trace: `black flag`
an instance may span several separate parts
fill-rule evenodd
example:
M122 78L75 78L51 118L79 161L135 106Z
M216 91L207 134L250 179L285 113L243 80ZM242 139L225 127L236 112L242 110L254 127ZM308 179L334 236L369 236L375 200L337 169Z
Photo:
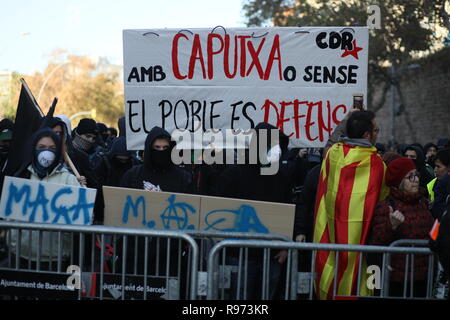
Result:
M6 176L14 176L19 169L28 161L30 150L27 150L28 146L28 141L35 131L38 130L41 124L43 114L36 100L32 94L24 79L21 79L22 85L14 124L14 128L11 147L8 156L7 164L3 173Z

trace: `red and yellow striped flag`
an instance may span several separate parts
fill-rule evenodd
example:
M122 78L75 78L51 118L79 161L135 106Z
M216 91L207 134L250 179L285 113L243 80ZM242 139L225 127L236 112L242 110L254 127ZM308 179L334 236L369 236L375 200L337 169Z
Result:
M348 145L343 143L336 143L329 150L322 164L319 183L317 191L314 232L314 242L358 245L365 243L375 207L379 200L387 196L387 190L384 186L384 179L385 165L375 147L369 148ZM318 251L315 259L316 285L317 297L321 299L332 299L334 291L339 296L355 295L357 282L359 259L359 254L352 252L342 252L338 254L338 270L335 280L336 252ZM365 280L367 274L362 271L361 278L360 295L369 295Z

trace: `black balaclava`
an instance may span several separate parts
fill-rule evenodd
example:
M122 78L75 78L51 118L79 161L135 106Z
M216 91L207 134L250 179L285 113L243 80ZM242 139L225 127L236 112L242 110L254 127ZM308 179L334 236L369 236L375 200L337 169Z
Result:
M171 152L175 144L171 140L170 134L165 130L159 127L154 126L150 132L147 137L145 142L144 161L144 166L149 169L165 170L174 165L171 159ZM156 139L162 139L160 138L169 139L169 148L163 151L155 150L151 147Z
M31 158L31 164L34 170L39 177L41 179L52 172L60 163L62 154L61 146L61 142L59 136L49 128L42 128L37 131L31 138L32 143ZM56 151L46 149L44 150L36 150L37 142L44 137L50 137L54 142L56 146Z
M418 169L425 167L425 158L424 156L421 148L417 146L412 145L408 145L410 146L406 147L404 153L406 153L406 151L411 150L415 151L417 156L415 160L414 158L413 161Z
M118 168L124 171L125 170L131 168L132 164L132 152L128 151L126 145L126 138L124 137L121 137L114 139L110 150L107 155L108 158L114 167ZM124 161L119 160L116 156L128 156L128 160Z
M103 142L106 142L109 136L107 132L108 129L106 125L102 123L98 122L97 123L97 128L99 133L103 140Z

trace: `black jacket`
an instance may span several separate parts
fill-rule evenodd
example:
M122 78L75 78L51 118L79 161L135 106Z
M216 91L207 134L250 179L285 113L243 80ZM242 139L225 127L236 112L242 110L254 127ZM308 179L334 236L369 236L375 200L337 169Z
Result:
M160 187L162 191L168 192L189 193L193 192L192 176L190 173L175 166L171 160L169 160L168 168L159 168L154 165L151 160L153 150L152 149L153 142L158 138L164 137L170 139L169 133L160 127L154 127L147 136L145 144L144 157L144 164L133 167L125 173L121 182L121 186L126 188L143 189L144 180ZM171 144L170 151L175 145Z
M427 190L427 185L430 181L434 179L434 177L430 175L429 171L426 168L425 156L420 148L412 145L409 145L405 150L405 152L410 149L415 151L417 155L417 159L413 160L419 173L420 173L420 181L419 183L421 187Z
M445 211L447 206L446 200L450 193L450 172L441 179L436 181L434 189L435 198L431 209L432 215L437 219L441 219L442 215Z
M128 171L135 164L131 152L127 151L126 146L126 141L125 137L121 137L114 139L111 149L108 153L103 155L99 164L94 170L97 176L97 192L94 210L94 221L97 223L102 223L104 219L104 205L103 186L112 186L118 187L126 171ZM115 156L121 156L125 155L130 157L129 161L125 163L119 162Z
M297 235L304 234L306 235L306 242L312 242L314 219L315 203L316 197L318 184L320 176L321 164L318 164L309 171L305 179L304 187L300 195L300 200L296 208L295 220L294 225L294 234L293 236L294 240Z
M281 163L279 171L274 175L261 175L261 164L239 164L237 165L231 165L222 172L221 177L221 182L218 188L218 192L220 196L232 198L251 200L287 203L291 203L290 190L291 182L287 180L286 173L288 170L284 171ZM255 128L257 136L260 129L276 129L276 127L266 123L260 123Z

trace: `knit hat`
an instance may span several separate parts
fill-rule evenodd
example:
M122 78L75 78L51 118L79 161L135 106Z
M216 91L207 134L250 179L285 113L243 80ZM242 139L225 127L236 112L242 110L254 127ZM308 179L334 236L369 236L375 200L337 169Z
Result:
M80 120L76 130L79 135L86 134L95 134L95 136L98 132L98 131L95 120L88 118L84 118Z
M412 170L416 169L414 162L410 159L405 157L401 157L394 160L389 163L387 167L386 176L386 185L390 187L398 187L405 176Z

